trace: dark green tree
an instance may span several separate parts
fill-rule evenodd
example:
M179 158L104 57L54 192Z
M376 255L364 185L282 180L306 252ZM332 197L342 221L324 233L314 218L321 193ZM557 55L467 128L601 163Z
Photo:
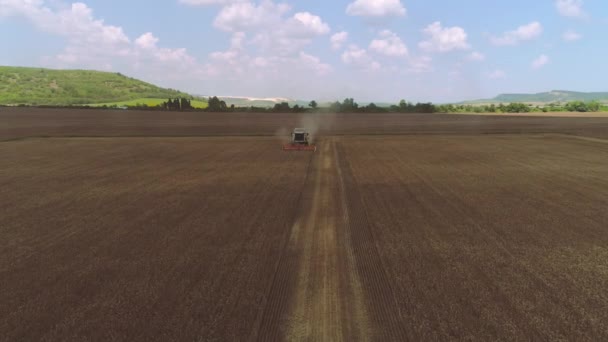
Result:
M285 102L281 102L283 103L278 103L274 105L273 111L278 112L289 112L291 109L289 103Z

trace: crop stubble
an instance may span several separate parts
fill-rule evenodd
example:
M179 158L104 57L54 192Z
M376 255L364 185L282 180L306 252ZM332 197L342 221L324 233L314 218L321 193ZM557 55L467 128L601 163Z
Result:
M326 132L349 136L322 136L317 153L282 153L276 138L255 137L195 138L83 138L26 139L0 142L0 235L0 311L9 313L0 318L2 340L346 340L506 340L529 339L604 340L608 338L608 232L605 224L608 220L608 145L604 120L568 125L561 121L482 121L474 128L469 119L428 120L421 116L384 116L376 121L359 114L351 122L339 117ZM136 132L137 115L97 127L77 113L69 113L78 124L67 128L47 123L29 128L4 121L10 136L51 135L144 135L160 132L181 134L226 134L239 127L233 119L204 117L203 121L217 123L186 128L186 124L199 121L195 116L164 125L157 120ZM263 116L261 124L240 123L246 133L272 135L279 124L297 125L297 117ZM416 133L409 136L355 136L384 130L392 134ZM507 134L539 131L547 134ZM585 138L552 133L582 134Z
M418 340L455 339L504 340L530 339L604 340L608 335L608 297L605 290L608 283L607 261L608 215L605 209L608 199L608 144L568 137L557 136L506 136L502 137L417 137L347 140L344 157L350 161L377 244L389 277L388 283L395 285L404 327Z
M32 140L4 143L0 147L3 162L2 171L0 266L0 333L1 340L168 340L236 340L248 335L275 270L275 256L294 214L298 195L302 190L309 155L276 153L274 139L222 139L66 139Z

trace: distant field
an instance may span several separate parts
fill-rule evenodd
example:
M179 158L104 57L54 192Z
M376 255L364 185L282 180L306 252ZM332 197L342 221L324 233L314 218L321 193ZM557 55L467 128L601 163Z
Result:
M167 99L149 98L142 98L126 101L114 102L95 104L89 104L89 106L96 107L109 106L107 107L114 106L120 107L123 106L129 107L136 106L145 105L149 107L153 107L158 106L167 101ZM192 100L191 103L194 108L200 109L204 109L208 107L208 104L209 103L197 100Z
M306 115L290 113L219 113L132 111L115 110L55 109L6 107L0 109L0 140L17 139L27 137L36 137L139 136L143 137L158 136L170 137L177 136L207 136L262 135L273 136L280 132L287 131L303 125L317 124L321 135L392 135L415 134L495 134L518 133L563 133L608 138L608 119L604 117L535 117L519 115L467 115L445 114L403 114L399 113L383 114L344 113L338 114L314 114Z
M543 117L553 117L576 118L599 118L608 117L608 112L546 112L548 113L540 112L532 112L528 113L459 113L453 115L474 115L495 116L516 117L514 116Z

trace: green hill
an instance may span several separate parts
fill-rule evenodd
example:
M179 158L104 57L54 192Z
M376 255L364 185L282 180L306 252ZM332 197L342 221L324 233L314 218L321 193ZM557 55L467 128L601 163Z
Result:
M539 103L543 104L560 102L562 103L574 101L582 101L586 102L591 101L608 102L608 92L578 92L558 90L553 90L555 91L532 94L502 94L492 99L472 101L465 102L469 104L477 104L484 103L482 104L497 103Z
M113 103L127 101L136 101L140 99L164 99L182 97L190 97L189 94L170 89L163 89L151 84L127 77L118 73L114 73L84 70L57 70L37 68L11 67L0 66L0 105L16 105L20 104L33 105L78 105L104 103Z

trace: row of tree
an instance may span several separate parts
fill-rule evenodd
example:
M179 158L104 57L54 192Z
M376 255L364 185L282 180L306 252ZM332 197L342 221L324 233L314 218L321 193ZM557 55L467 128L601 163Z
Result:
M186 98L176 98L174 99L169 99L166 102L162 103L160 107L165 110L175 110L179 111L192 110L195 108L191 105L191 100Z
M543 106L520 103L475 105L467 104L456 105L452 104L414 103L402 100L397 104L386 107L382 107L372 103L364 106L359 104L352 98L346 98L343 102L338 101L330 103L328 107L320 108L316 101L311 101L307 107L298 105L292 106L286 102L276 103L273 108L255 107L235 107L235 105L228 106L226 102L215 96L208 99L208 106L204 111L213 112L271 112L284 113L291 112L295 113L310 112L359 113L384 113L388 112L399 113L518 113L541 112L595 112L606 109L597 101L588 102L574 101L563 104L553 103ZM155 109L175 111L183 111L196 110L191 104L191 99L182 98L169 99L158 107L149 109Z
M449 104L436 106L436 112L445 113L519 113L542 112L597 112L606 109L597 101L586 102L580 101L574 101L563 104L557 103L553 103L543 106L520 103L479 105L455 105Z

